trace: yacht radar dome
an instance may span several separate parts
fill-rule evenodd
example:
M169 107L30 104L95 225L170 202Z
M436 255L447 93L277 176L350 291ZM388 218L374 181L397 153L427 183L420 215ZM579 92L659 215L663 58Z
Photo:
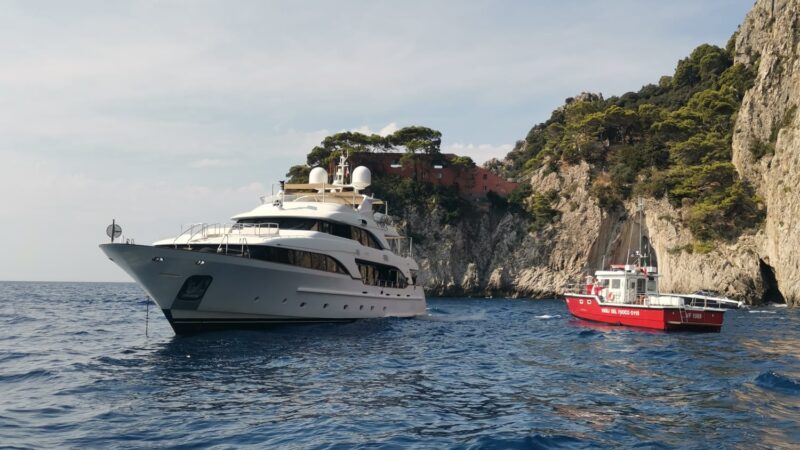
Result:
M353 171L351 181L352 186L356 189L361 190L367 188L371 183L371 172L367 167L363 166L357 166Z
M310 170L309 177L309 184L328 184L328 173L324 168L320 167L316 167Z

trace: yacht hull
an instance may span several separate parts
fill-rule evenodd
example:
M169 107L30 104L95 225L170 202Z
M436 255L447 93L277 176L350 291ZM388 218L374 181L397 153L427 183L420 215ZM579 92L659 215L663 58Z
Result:
M426 313L426 303L423 289L418 286L408 286L404 289L364 285L360 278L237 256L131 244L104 244L99 246L106 255L126 272L149 294L162 310L177 334L183 334L211 329L230 328L250 328L295 323L345 322L360 319L390 317L410 317Z

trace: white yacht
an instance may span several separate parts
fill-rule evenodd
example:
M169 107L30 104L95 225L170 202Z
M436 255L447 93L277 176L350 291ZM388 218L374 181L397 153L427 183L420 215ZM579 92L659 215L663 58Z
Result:
M101 244L103 252L140 284L159 306L178 335L213 328L241 328L283 323L335 322L367 318L416 316L426 313L426 300L422 287L417 285L418 264L413 259L412 239L400 236L387 215L372 209L384 203L363 193L371 181L370 171L364 166L354 169L348 184L348 161L342 155L332 184L323 168L312 168L308 184L284 184L276 195L261 199L261 204L251 211L234 216L232 224L195 224L174 237L146 245L119 243Z

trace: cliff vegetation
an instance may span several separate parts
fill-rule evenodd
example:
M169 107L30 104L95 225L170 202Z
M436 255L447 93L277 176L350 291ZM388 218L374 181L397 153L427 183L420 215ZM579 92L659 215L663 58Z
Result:
M549 120L533 127L499 165L496 161L487 165L502 175L524 180L539 169L560 173L565 166L586 162L591 166L591 195L602 209L609 211L619 210L625 201L636 195L664 198L681 211L681 220L691 231L696 240L695 250L707 251L715 240L732 241L744 232L758 227L764 216L763 205L751 186L740 178L731 160L731 144L736 116L745 93L752 86L757 68L733 62L733 38L726 49L706 44L698 47L686 58L679 61L673 76L663 76L657 84L648 84L638 91L604 99L602 95L586 94L567 99L564 105L553 112ZM755 152L768 153L770 142L755 148Z

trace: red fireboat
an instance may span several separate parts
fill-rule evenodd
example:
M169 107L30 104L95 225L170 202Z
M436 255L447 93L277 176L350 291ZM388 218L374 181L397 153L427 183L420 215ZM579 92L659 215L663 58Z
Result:
M638 265L612 265L610 270L596 271L594 276L588 276L581 293L565 293L565 299L570 313L577 318L610 324L664 330L721 331L725 309L721 299L691 294L669 294L659 293L657 289L657 269L653 267L642 267Z

